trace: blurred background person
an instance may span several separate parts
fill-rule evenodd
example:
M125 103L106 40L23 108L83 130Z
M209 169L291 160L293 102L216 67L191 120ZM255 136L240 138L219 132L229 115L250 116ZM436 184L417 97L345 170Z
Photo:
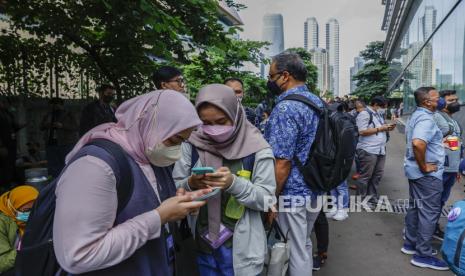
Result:
M25 227L29 217L30 211L38 195L38 191L33 186L19 186L5 193L0 196L0 275L14 275L13 267L14 267L17 251L20 246L20 242L23 235Z
M186 84L181 71L177 68L172 66L162 66L153 73L152 79L157 89L168 89L183 93L186 93Z
M79 135L82 136L87 132L93 128L103 123L116 122L115 112L115 108L111 105L114 99L115 95L115 89L112 85L108 84L103 84L97 88L99 99L86 105L81 113L80 123L79 130Z
M43 117L41 125L41 130L44 131L44 138L46 146L46 151L49 174L53 177L57 177L65 165L65 157L71 150L79 138L78 133L78 124L73 114L65 109L63 99L58 98L54 98L49 101L50 111Z

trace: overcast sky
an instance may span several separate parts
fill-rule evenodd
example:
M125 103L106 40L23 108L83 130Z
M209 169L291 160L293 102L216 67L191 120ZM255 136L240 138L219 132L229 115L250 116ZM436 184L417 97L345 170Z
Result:
M248 8L240 11L240 15L245 24L243 27L244 31L240 36L245 39L262 40L262 24L263 15L267 13L282 13L284 20L284 32L285 48L304 46L304 21L309 17L316 17L319 24L320 35L319 40L320 47L325 48L325 25L328 19L332 17L336 18L339 22L340 28L340 89L341 93L349 93L350 89L350 75L349 71L351 66L353 66L353 59L370 41L381 40L385 40L385 32L380 30L384 12L384 7L381 3L381 0L238 0L237 2L247 5Z

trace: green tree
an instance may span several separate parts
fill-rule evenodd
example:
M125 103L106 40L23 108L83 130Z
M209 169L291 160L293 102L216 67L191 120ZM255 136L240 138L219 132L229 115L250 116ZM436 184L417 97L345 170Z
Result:
M367 62L363 68L352 78L356 81L357 89L352 94L364 99L368 100L374 96L379 95L385 95L387 92L389 81L389 66L385 59L383 58L382 53L384 42L380 41L376 41L368 44L365 50L360 52L360 56Z
M311 58L311 53L306 50L303 48L290 48L286 50L286 51L298 54L301 57L307 68L308 74L306 83L309 89L316 94L320 94L317 91L316 85L318 81L318 70L316 66L312 63Z
M119 99L144 92L151 86L149 77L161 59L170 62L189 63L194 51L200 59L208 56L205 52L212 48L227 49L231 44L231 35L237 32L236 27L225 30L218 20L218 3L214 0L186 0L182 1L170 0L163 1L145 0L136 1L116 0L92 0L86 1L64 0L60 1L50 0L11 0L4 8L3 12L7 15L11 30L33 38L34 46L38 51L51 52L52 46L59 45L53 59L49 57L47 63L58 59L58 68L70 68L76 60L99 81L110 81L116 86ZM26 59L24 65L29 64Z
M260 54L260 49L267 43L245 40L231 40L229 47L225 48L217 47L212 47L206 51L192 56L190 62L182 66L184 76L188 81L188 87L192 100L200 88L205 85L213 83L222 83L227 77L236 77L242 79L246 90L244 103L251 105L255 105L266 97L266 82L253 72L245 71L242 69L247 61L258 67L260 63L267 62Z

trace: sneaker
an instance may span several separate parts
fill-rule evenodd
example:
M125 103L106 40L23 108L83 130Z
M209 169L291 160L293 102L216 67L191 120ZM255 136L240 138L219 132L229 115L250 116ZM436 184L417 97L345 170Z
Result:
M327 212L325 214L327 218L332 218L336 215L337 211L337 209L332 209Z
M436 230L433 235L433 238L438 239L436 240L443 241L444 239L444 233L439 227L438 225L436 228Z
M313 256L313 271L319 271L321 268L321 258L319 256L315 256L314 258Z
M431 269L444 271L449 269L448 265L443 261L435 257L422 257L418 255L414 255L411 261L411 264L418 267L425 268L429 268Z
M348 213L345 209L341 209L336 212L336 213L333 217L334 220L338 221L342 221L348 218L349 217Z
M411 245L404 243L403 247L401 248L401 252L408 255L413 255L417 253L415 247Z
M403 247L401 248L401 252L407 255L413 255L417 254L415 247L411 245L404 243ZM432 249L432 255L434 256L438 255L438 250L434 249Z

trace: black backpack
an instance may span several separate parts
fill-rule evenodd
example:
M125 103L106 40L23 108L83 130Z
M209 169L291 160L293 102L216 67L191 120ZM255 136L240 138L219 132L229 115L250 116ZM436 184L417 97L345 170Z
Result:
M350 172L355 155L357 136L357 131L352 119L348 114L336 110L332 110L325 105L322 109L305 96L293 94L284 98L284 100L291 100L300 102L305 104L316 112L319 116L319 122L315 138L311 147L306 163L304 165L295 155L293 159L308 186L314 191L320 191L327 192L338 186L346 179Z
M16 257L15 270L17 276L54 276L60 269L54 252L53 241L53 224L56 198L55 193L57 183L60 177L58 177L43 189L41 191L34 205L29 218L21 244L21 248ZM108 164L112 169L115 175L118 201L118 214L126 206L132 194L133 186L133 181L129 163L126 155L120 146L110 141L102 139L97 139L84 146L82 150L76 154L67 166L79 158L88 155L98 157L91 152L82 151L88 146L93 145L102 148L112 157L113 161Z

